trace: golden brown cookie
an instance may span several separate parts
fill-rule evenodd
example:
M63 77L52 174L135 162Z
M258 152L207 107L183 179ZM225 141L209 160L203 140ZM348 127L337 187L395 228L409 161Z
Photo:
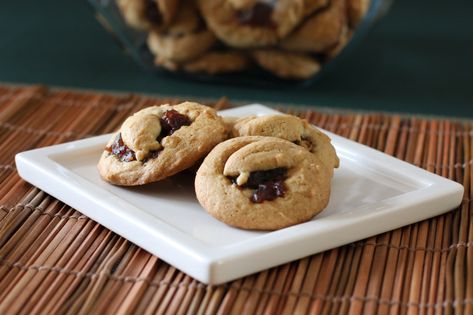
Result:
M259 66L279 77L287 79L306 79L311 77L320 71L321 67L319 62L308 54L296 53L273 50L254 50L251 55Z
M331 0L330 6L322 11L317 12L307 20L292 33L287 37L281 41L280 46L284 49L291 51L302 52L312 52L319 53L324 52L333 47L337 44L346 22L346 13L345 0Z
M173 62L163 58L156 58L155 63L159 66L171 71L183 70L192 73L197 73L216 74L237 72L245 70L250 64L249 58L244 54L237 52L222 52L212 51L206 53L194 60L188 62L180 63Z
M205 30L201 30L193 33L183 34L179 36L151 31L148 36L148 41L147 39L148 46L153 54L158 57L170 61L181 62L194 59L201 55L212 47L216 39L212 32Z
M221 40L227 44L234 47L257 47L274 44L280 39L285 36L299 23L302 18L304 9L304 0L281 0L269 1L247 0L199 0L198 2L203 16L208 26L216 35Z
M120 129L111 139L104 151L98 164L99 173L103 179L113 184L128 186L144 184L161 180L192 166L197 161L207 154L213 147L227 137L227 130L222 118L217 115L215 110L206 106L190 102L185 102L174 106L168 105L147 107L139 111L125 120Z
M209 49L217 41L212 32L208 31L204 25L194 1L188 0L183 0L174 20L165 28L158 30L152 30L148 35L147 43L150 50L156 57L159 62L164 64L170 68L174 62L182 62L195 59Z
M291 115L279 114L281 115L254 116L250 116L238 119L233 123L232 132L232 137L249 136L265 136L276 137L287 140L303 147L312 153L330 169L339 167L339 161L334 147L332 146L330 138L325 134L310 124L307 120Z
M179 4L179 0L117 0L118 7L126 23L132 27L139 30L147 30L151 28L161 29L163 27L169 25L172 21L176 13Z
M371 0L347 0L347 10L348 14L349 24L352 28L356 27L362 20L365 16L368 11L371 4Z
M238 72L243 70L247 68L250 64L249 58L245 55L241 53L237 52L209 52L190 62L183 65L183 69L188 72L193 72L213 74L225 73L234 72Z
M227 224L244 229L265 230L273 230L283 228L309 220L325 208L329 200L331 184L331 174L326 166L313 154L301 147L286 140L270 137L246 136L228 140L216 146L205 159L197 173L195 181L196 194L200 203L207 212L217 219Z

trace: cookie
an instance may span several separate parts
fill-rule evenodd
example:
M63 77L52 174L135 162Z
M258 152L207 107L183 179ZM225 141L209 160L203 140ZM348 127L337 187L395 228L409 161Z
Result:
M250 64L248 57L241 53L235 52L210 52L201 56L195 60L183 65L183 69L188 72L193 72L212 74L216 74L234 72L238 72L243 70L247 68Z
M258 65L264 69L279 77L287 79L306 79L311 77L320 71L321 67L319 62L308 54L296 53L273 50L256 50L251 53L251 55Z
M356 27L362 20L365 16L368 11L371 4L371 0L347 0L347 10L348 14L349 24L352 28Z
M237 52L225 52L209 51L196 59L185 63L176 63L163 58L156 58L154 63L170 71L175 71L182 70L191 73L202 73L214 75L215 74L230 73L242 71L248 68L250 64L249 58L244 54Z
M290 35L281 41L280 46L286 50L300 52L305 52L322 53L335 46L338 42L344 26L346 23L346 13L345 0L331 0L330 6L322 11L316 13L310 17Z
M207 212L217 219L229 225L244 229L261 230L275 230L310 220L327 206L329 200L331 184L331 174L328 169L316 156L305 149L286 140L271 137L251 136L230 139L217 145L204 160L197 173L195 180L196 197Z
M206 106L190 102L185 102L174 106L168 105L147 107L139 111L125 120L120 129L109 141L98 163L98 170L103 179L113 184L127 186L140 185L161 180L192 166L197 161L203 157L217 144L227 138L227 131L222 118L217 115L215 110Z
M151 51L156 57L156 63L163 63L165 68L177 68L177 65L172 65L176 62L182 62L194 59L202 54L209 49L215 43L216 39L214 35L206 29L202 19L200 18L199 13L194 1L188 0L181 2L181 6L178 11L174 20L171 24L167 26L165 30L156 31L151 31L148 35L147 43Z
M233 137L250 136L266 136L275 137L287 140L300 146L312 153L330 169L339 167L339 159L329 137L309 123L307 120L291 115L279 114L281 115L254 116L250 116L236 120L233 124L231 133Z
M208 26L216 35L219 39L230 46L243 48L246 47L259 47L274 44L280 39L287 35L302 19L304 8L304 0L285 0L269 1L247 0L200 0L198 3L204 18Z
M117 0L118 7L126 23L130 26L138 30L147 30L153 28L159 29L171 23L176 13L179 4L179 0Z
M210 49L215 43L216 39L212 32L204 29L199 31L184 34L177 36L170 34L153 31L149 32L147 40L148 46L153 54L158 57L167 61L182 62L194 59Z

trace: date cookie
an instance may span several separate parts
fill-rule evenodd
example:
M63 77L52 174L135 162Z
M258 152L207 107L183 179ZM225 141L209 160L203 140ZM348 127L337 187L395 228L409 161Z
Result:
M325 208L329 200L331 185L331 174L328 168L313 154L301 147L286 140L271 137L247 136L228 140L216 146L205 159L197 173L195 181L195 186L197 198L205 210L215 218L229 225L244 229L261 230L275 230L308 221Z
M292 33L287 37L281 41L280 46L284 49L291 51L302 52L307 52L322 53L335 46L338 42L344 26L346 23L346 12L345 0L331 0L330 6L322 11L316 13L307 20Z
M215 44L216 39L213 33L207 30L193 32L176 36L169 34L151 31L148 35L147 43L152 53L156 56L167 61L182 62L191 60L201 55L211 48Z
M307 54L287 52L275 50L254 50L251 55L259 66L277 76L286 79L306 79L311 77L320 71L321 67L320 63L314 58Z
M302 19L304 8L304 0L276 0L272 1L256 0L200 0L198 3L204 18L208 26L216 35L221 40L230 46L243 48L246 47L257 47L274 44L280 39L287 35Z
M193 1L187 0L182 1L174 21L163 30L153 30L148 33L147 43L150 50L157 58L155 59L165 63L180 62L185 62L196 58L211 48L216 43L216 36L206 28L197 8Z
M117 4L123 18L128 25L138 30L147 30L153 28L159 29L171 23L176 13L179 4L179 0L117 0Z
M329 137L324 133L318 130L305 120L295 116L282 114L280 115L254 116L250 116L238 119L233 123L232 134L234 137L249 136L264 136L275 137L287 140L304 148L316 155L319 160L324 163L329 170L339 167L339 159Z
M237 72L242 71L249 67L250 61L246 55L238 52L222 52L212 51L207 53L206 53L194 60L180 64L171 62L168 60L160 58L155 59L156 64L171 71L183 70L190 73L195 73L216 74Z
M215 110L206 106L190 102L185 102L174 106L169 105L155 106L142 109L125 120L120 129L107 144L98 164L99 173L103 179L113 184L127 186L140 185L161 180L190 167L197 161L203 157L217 144L227 138L227 130L222 118L217 115Z
M247 68L250 64L248 57L241 53L235 52L210 52L201 56L195 60L184 65L183 69L188 72L192 72L214 74L224 73L235 72L241 71Z

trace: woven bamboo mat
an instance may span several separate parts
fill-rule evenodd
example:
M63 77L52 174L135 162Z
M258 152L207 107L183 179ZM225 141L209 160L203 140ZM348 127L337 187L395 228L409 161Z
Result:
M321 113L312 111L297 113L322 127L459 182L465 186L466 192L461 207L444 215L274 268L221 286L207 286L198 282L84 216L78 212L21 180L15 169L14 154L21 151L110 132L119 126L126 116L142 107L176 100L151 99L134 96L119 97L110 95L49 90L44 87L9 88L0 86L0 275L0 314L68 313L79 314L154 314L361 314L473 314L473 228L472 205L473 123L403 117L378 114Z

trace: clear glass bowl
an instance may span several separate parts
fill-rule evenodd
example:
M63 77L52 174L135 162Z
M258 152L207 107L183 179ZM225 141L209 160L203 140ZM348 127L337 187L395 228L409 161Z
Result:
M254 85L259 86L263 85L278 86L282 83L285 85L290 84L306 85L311 84L337 63L336 61L342 58L352 50L360 41L373 24L387 12L393 0L371 0L370 6L366 14L354 31L351 38L345 47L333 58L329 62L322 64L322 69L313 76L307 79L301 80L293 80L281 79L258 67L252 67L242 72L218 74L213 75L202 73L190 73L182 71L169 71L155 65L153 55L148 48L147 43L147 32L137 31L126 24L116 3L116 0L89 0L96 14L98 20L106 30L110 32L127 54L133 58L145 71L154 73L160 76L164 76L222 84L245 85Z

